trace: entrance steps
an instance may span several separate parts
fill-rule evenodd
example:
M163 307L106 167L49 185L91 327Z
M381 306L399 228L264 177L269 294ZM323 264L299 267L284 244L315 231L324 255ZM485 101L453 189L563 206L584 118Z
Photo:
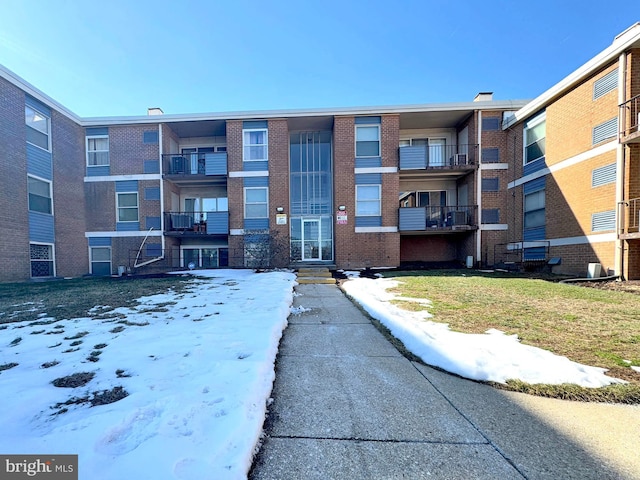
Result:
M297 282L300 284L336 284L335 280L327 267L305 267L303 268L299 268L297 274Z

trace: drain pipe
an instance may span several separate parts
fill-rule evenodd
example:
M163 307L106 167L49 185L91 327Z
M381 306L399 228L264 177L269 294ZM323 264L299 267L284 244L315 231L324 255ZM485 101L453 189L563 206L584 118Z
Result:
M619 238L624 226L624 210L625 184L625 147L618 139L618 144L616 150L616 190L615 194L616 200L616 228L617 236L615 244L615 253L614 268L617 275L624 278L624 249L625 241ZM625 102L626 96L626 84L625 79L626 75L626 55L624 52L620 54L618 64L618 104L621 105Z

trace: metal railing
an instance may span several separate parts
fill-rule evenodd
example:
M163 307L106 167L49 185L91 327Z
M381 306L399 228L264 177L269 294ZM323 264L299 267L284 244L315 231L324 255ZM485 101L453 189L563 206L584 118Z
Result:
M549 254L550 242L545 240L534 241L501 243L494 245L493 262L489 259L485 259L488 265L515 271L532 268L537 268L545 265L549 258Z
M640 198L635 198L620 203L621 208L620 211L621 218L620 219L620 223L622 231L622 234L636 233L640 232Z
M477 205L464 205L462 206L437 206L415 207L401 207L399 210L399 231L442 231L471 230L477 228Z
M199 153L177 154L163 154L163 173L169 175L227 175L227 152L219 152L217 153Z
M637 95L620 105L620 137L622 140L626 137L639 131L640 115L640 95Z
M183 234L204 235L227 235L229 232L229 215L227 211L221 212L164 212L164 218L165 232L179 232Z
M418 146L405 146L399 147L400 166L400 170L421 169L467 169L474 166L476 162L477 145L422 145Z

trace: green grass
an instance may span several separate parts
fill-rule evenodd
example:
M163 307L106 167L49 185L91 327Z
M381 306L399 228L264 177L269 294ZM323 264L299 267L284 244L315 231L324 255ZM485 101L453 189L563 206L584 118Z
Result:
M449 324L451 330L468 333L482 333L491 328L501 330L508 334L517 334L523 343L546 349L580 363L607 368L609 375L629 381L630 385L615 385L607 388L607 394L601 389L586 389L573 386L525 386L515 382L510 388L523 391L561 398L588 398L595 401L626 401L640 404L640 373L633 371L630 366L640 366L640 295L624 292L591 288L577 284L562 284L545 280L508 274L484 274L471 271L421 271L417 272L390 272L387 276L396 278L402 283L393 291L404 296L430 299L433 305L427 307L399 299L394 302L401 308L412 310L426 309L433 314L435 321Z

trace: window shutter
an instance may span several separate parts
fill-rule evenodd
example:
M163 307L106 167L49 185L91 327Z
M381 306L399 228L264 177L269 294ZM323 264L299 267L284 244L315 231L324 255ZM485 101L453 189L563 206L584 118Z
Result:
M615 229L615 209L610 211L600 212L592 214L592 232L611 230Z
M593 145L594 145L608 139L616 136L618 128L618 121L617 117L598 125L593 128L592 137L592 141Z
M615 182L616 180L616 165L617 164L614 163L592 170L592 187L596 187Z
M593 89L593 101L603 96L609 92L617 88L618 84L618 70L613 70L613 71L602 77L594 82Z

